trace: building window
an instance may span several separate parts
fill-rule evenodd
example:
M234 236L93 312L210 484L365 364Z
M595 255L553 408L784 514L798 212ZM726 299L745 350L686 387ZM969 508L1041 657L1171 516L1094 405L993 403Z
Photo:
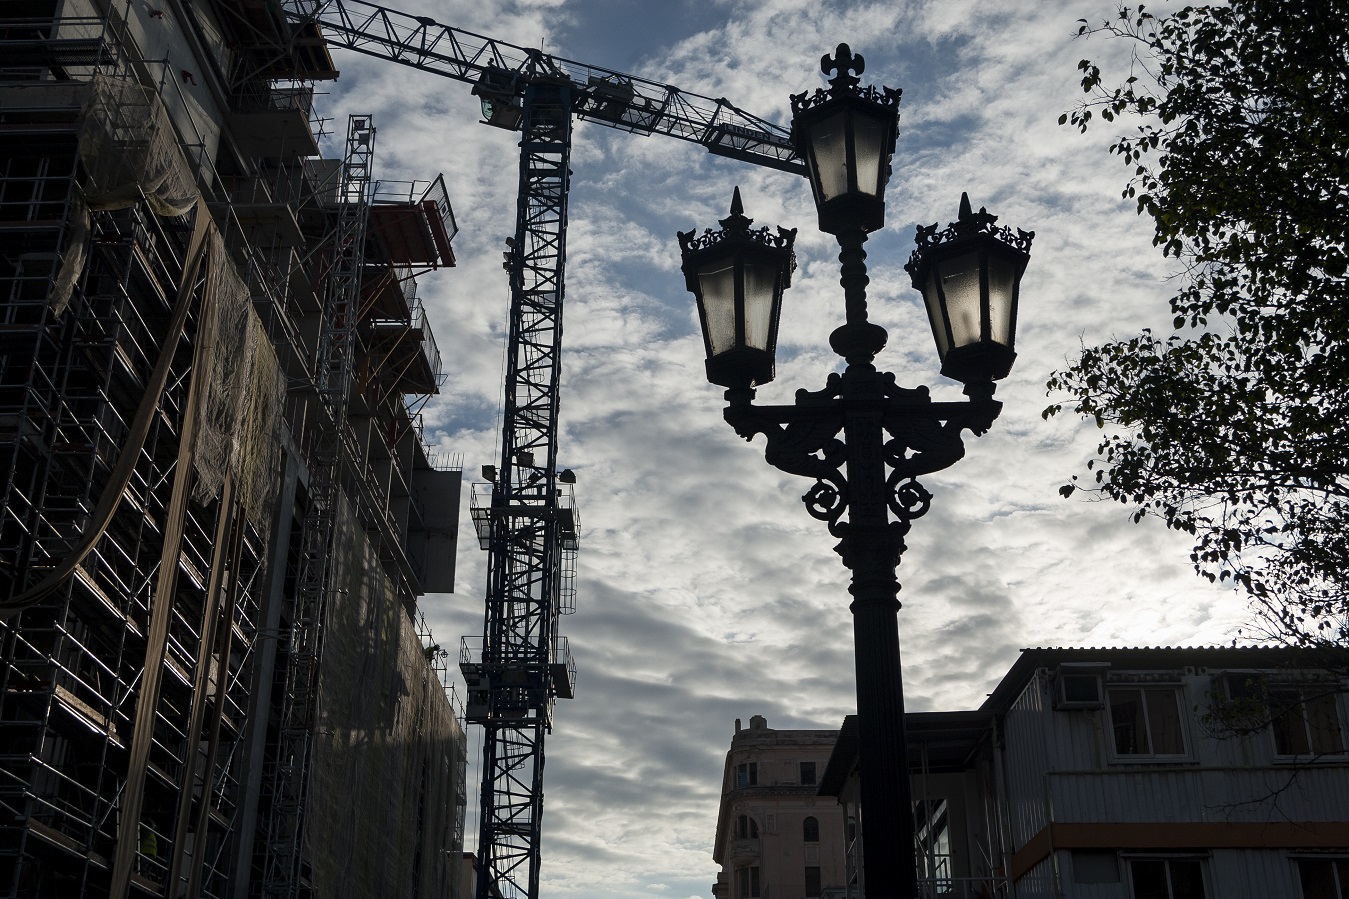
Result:
M811 843L819 842L819 827L818 820L812 816L807 816L803 822L803 838L804 842Z
M1335 692L1312 692L1274 688L1269 691L1272 730L1278 755L1312 755L1343 754L1345 748Z
M1104 850L1072 850L1071 855L1073 874L1073 882L1079 884L1094 884L1113 883L1117 884L1121 881L1118 855L1114 851Z
M736 831L738 839L757 839L759 836L759 830L756 820L747 815L739 815L737 821L737 827Z
M808 899L821 896L821 869L817 866L808 866L804 868L805 874L805 896Z
M1206 899L1201 859L1170 858L1166 859L1130 859L1129 864L1132 889L1132 899Z
M1349 859L1341 858L1297 859L1296 864L1302 892L1302 899L1349 899Z
M1176 756L1185 754L1185 744L1178 689L1171 687L1128 687L1112 686L1108 692L1115 753L1119 756Z
M755 899L760 896L759 866L748 866L739 868L737 872L737 899Z
M736 779L735 784L736 788L740 788L757 785L758 781L757 762L740 763L736 767Z
M1077 709L1099 709L1103 707L1102 674L1106 666L1088 663L1066 663L1059 666L1055 676L1057 690L1055 698L1055 708L1064 710Z
M801 785L816 785L817 781L816 770L816 763L812 761L810 762L799 762L799 781Z

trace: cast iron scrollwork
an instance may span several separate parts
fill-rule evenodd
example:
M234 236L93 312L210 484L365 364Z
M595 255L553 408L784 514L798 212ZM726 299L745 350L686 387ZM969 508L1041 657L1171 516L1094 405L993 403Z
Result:
M991 399L976 399L966 402L932 403L925 388L910 389L895 386L893 374L872 373L847 381L846 376L831 374L823 391L798 391L794 406L754 406L747 395L735 398L723 414L738 434L749 441L758 433L766 436L765 460L782 471L815 479L815 484L801 497L811 516L827 523L832 535L842 537L847 525L840 520L853 503L847 469L848 449L843 436L850 412L863 408L882 408L882 427L888 436L883 447L885 505L906 533L911 521L924 515L930 507L932 495L917 478L949 467L964 456L963 430L979 435L989 430L1002 405Z

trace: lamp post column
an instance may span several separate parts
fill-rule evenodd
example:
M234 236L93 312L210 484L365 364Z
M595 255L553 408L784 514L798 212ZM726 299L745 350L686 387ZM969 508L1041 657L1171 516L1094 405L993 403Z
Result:
M880 405L852 407L845 414L845 437L848 450L847 477L852 499L848 521L836 550L852 574L850 589L854 632L860 786L865 887L868 896L878 899L916 899L917 893L911 789L909 780L897 613L900 607L896 569L904 548L904 524L887 520L882 417ZM845 373L845 382L857 372Z
M840 281L845 293L845 323L830 335L832 349L847 360L839 397L843 415L849 507L848 522L839 524L840 541L835 548L852 574L850 589L854 634L860 788L865 889L873 897L917 899L913 822L898 629L899 591L897 572L909 523L891 521L885 457L885 425L886 396L872 360L888 341L885 329L867 319L865 231L854 227L839 232Z

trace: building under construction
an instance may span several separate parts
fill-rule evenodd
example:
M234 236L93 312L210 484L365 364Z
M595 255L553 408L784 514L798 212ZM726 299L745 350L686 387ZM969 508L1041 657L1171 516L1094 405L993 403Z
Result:
M464 735L447 692L446 658L416 610L417 595L452 590L461 473L427 450L418 413L440 379L440 358L415 288L419 274L453 264L454 219L443 183L379 183L375 127L367 116L333 123L335 159L321 158L314 86L337 75L317 26L288 25L283 0L7 0L0 8L0 670L0 897L458 896L465 794Z

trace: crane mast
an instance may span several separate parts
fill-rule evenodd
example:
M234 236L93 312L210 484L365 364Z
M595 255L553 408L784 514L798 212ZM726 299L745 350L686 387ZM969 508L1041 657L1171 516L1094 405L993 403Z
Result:
M501 454L482 497L475 489L472 518L489 560L482 644L462 641L461 664L468 691L466 720L484 727L476 899L534 899L538 897L545 735L551 730L554 700L573 696L575 668L558 629L559 616L575 607L570 594L578 530L570 483L559 483L557 444L568 193L572 119L579 118L638 134L660 134L704 145L710 152L801 175L805 171L784 129L742 111L723 99L712 99L627 74L559 58L360 0L289 0L288 11L294 23L318 23L328 44L473 84L487 124L521 132L516 228L505 255L511 294Z
M572 674L565 656L556 665L564 544L576 544L575 519L568 496L559 497L556 466L567 203L571 130L569 84L538 82L526 86L523 106L519 203L516 231L506 258L511 278L511 308L501 454L488 505L473 510L481 534L486 533L489 556L484 637L480 652L463 652L460 663L468 689L467 719L485 728L478 854L478 897L538 897L545 734L550 727L553 699L572 696Z

